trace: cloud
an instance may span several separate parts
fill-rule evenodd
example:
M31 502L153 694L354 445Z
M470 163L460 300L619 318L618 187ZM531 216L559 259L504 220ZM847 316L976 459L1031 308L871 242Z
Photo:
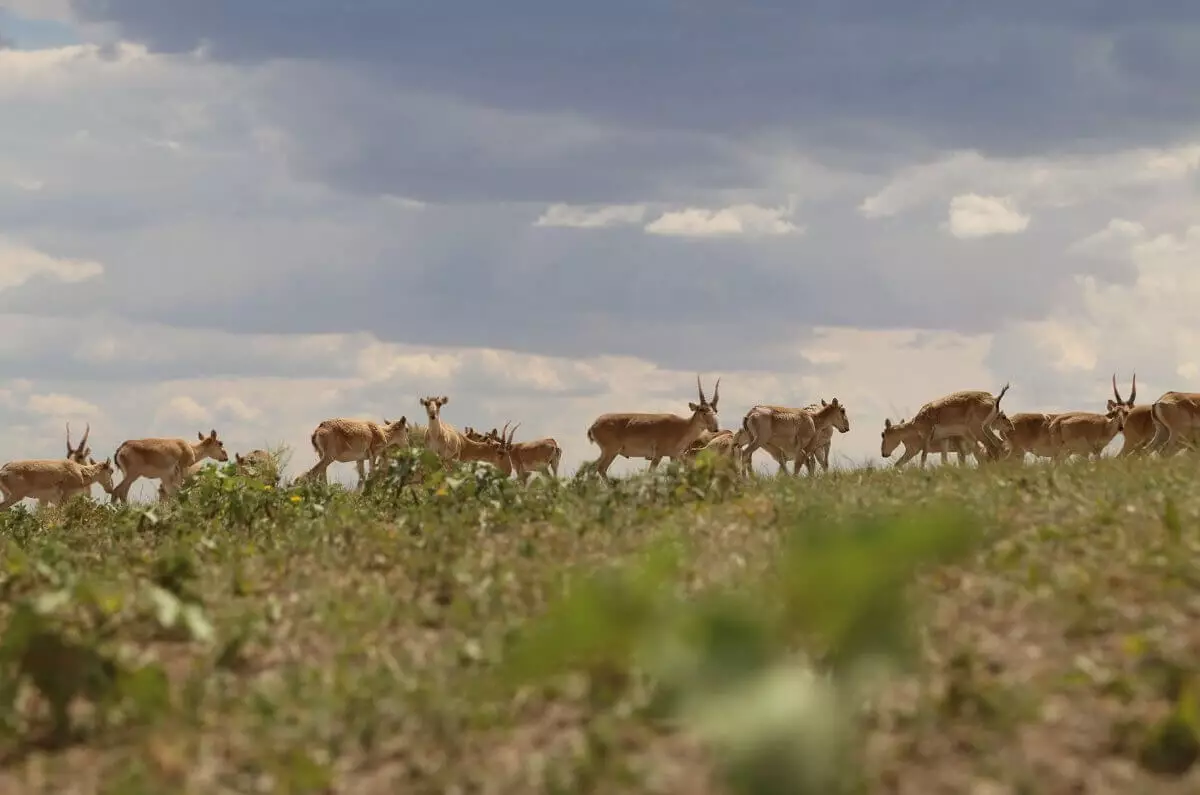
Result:
M793 212L790 207L770 208L747 204L740 204L717 210L691 208L665 213L645 226L645 231L651 234L684 237L710 237L740 235L784 235L803 232L803 227L799 227L786 218Z
M639 223L643 220L647 209L644 205L614 205L594 207L576 207L560 203L549 206L535 222L534 226L584 228L596 228Z
M56 282L69 283L83 282L101 276L105 269L100 263L88 260L61 258L56 258L37 250L0 236L0 291L23 285L38 277L47 277Z
M57 418L75 416L89 417L99 415L101 410L93 404L69 395L53 393L49 394L34 394L29 396L26 402L28 409L37 414L52 416Z
M1015 234L1025 231L1030 222L1030 216L1021 213L1013 200L1009 197L982 196L973 193L955 196L951 199L949 207L949 216L946 227L950 235L960 239L969 239L986 237L996 235Z

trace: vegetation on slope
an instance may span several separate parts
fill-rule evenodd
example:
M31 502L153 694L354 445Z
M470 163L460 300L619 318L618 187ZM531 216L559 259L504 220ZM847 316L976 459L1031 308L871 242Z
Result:
M83 500L33 516L18 507L0 518L0 792L271 792L722 793L968 792L992 782L996 792L1192 792L1200 782L1195 670L1199 498L1193 459L1108 461L1067 465L836 472L816 478L736 479L716 460L616 482L534 480L525 489L482 466L443 472L428 451L398 453L361 494L312 484L284 488L232 475L232 464L205 472L169 505L112 507Z

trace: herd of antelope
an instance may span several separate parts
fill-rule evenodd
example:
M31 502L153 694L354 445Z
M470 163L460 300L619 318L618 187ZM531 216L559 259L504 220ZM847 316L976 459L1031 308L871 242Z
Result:
M1125 439L1118 456L1157 452L1164 456L1195 447L1200 438L1200 393L1168 391L1153 403L1136 406L1136 374L1127 399L1122 398L1113 375L1113 395L1103 412L1019 413L1008 417L999 407L1010 386L1006 383L997 395L980 390L958 391L924 404L910 420L886 420L881 435L881 456L889 459L898 446L905 446L897 467L919 455L923 467L929 453L939 453L944 464L950 451L957 453L960 466L970 454L979 462L1034 456L1060 460L1076 455L1098 458L1119 432ZM826 470L834 430L844 434L851 428L845 407L836 397L801 407L759 404L747 411L737 431L718 428L719 377L709 400L697 376L698 402L689 402L690 414L623 412L602 414L587 428L587 439L601 448L598 459L586 467L602 477L617 457L648 459L651 471L665 458L686 463L705 450L730 461L739 473L748 471L753 452L763 448L786 474L788 460L794 461L793 473ZM73 446L68 422L66 458L11 461L0 468L0 511L28 497L52 505L88 491L98 482L115 503L127 501L131 485L139 479L159 480L159 499L167 499L209 459L224 463L230 458L215 429L197 434L197 440L158 437L126 440L108 460L95 462L87 445L90 423L78 444ZM424 444L444 462L486 462L524 482L537 471L557 477L562 450L553 437L515 443L516 426L481 433L466 425L461 431L440 418L448 396L420 397L427 419ZM355 463L360 488L391 447L409 447L409 422L404 415L394 422L341 418L323 420L309 437L318 462L298 479L325 480L332 463ZM234 456L238 471L262 473L272 466L271 454L261 449ZM123 479L114 486L113 475L119 469Z

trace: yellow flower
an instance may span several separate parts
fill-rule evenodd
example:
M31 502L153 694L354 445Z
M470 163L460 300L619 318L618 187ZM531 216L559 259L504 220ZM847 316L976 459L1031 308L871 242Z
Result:
M290 501L294 503L298 503L302 501L302 498L298 495L293 495L290 497Z

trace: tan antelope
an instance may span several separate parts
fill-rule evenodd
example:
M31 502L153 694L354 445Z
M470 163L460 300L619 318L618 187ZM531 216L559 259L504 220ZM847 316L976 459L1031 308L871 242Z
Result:
M740 429L736 432L730 429L723 429L714 434L705 434L706 440L702 443L693 444L683 456L683 460L693 462L700 452L708 450L718 457L730 460L736 473L741 474L742 470L742 460L741 449L744 444L748 442L748 434L744 429Z
M1072 411L1060 413L1051 418L1048 427L1049 443L1056 459L1068 458L1073 455L1100 458L1103 451L1123 429L1125 420L1136 396L1136 375L1133 384L1129 401L1120 398L1113 374L1113 385L1115 400L1108 400L1105 413L1082 411Z
M909 428L915 429L921 442L921 467L925 466L930 444L936 436L941 437L959 435L966 437L970 442L983 444L989 458L995 459L1003 455L1004 445L990 428L1000 414L1000 402L1010 387L1006 382L998 395L980 390L966 390L954 392L924 404L907 424ZM886 426L881 451L886 459L889 437ZM898 441L890 446L893 451Z
M1151 412L1155 427L1155 434L1146 448L1146 452L1158 452L1161 456L1173 455L1184 449L1196 450L1194 439L1200 438L1200 393L1172 391L1168 391L1151 405Z
M75 494L87 491L95 483L99 483L109 494L113 492L113 466L110 458L102 462L89 461L84 465L70 459L33 459L8 462L0 468L0 491L4 498L0 505L0 510L7 509L23 499L31 497L50 504L59 504Z
M318 458L317 464L301 475L302 480L317 480L328 483L327 469L334 463L354 463L358 476L357 488L363 487L368 471L373 471L389 447L408 445L408 422L405 415L393 423L385 419L382 425L373 421L348 418L332 418L320 422L310 436L310 442Z
M534 471L542 471L546 476L557 478L562 451L556 440L550 437L545 437L520 443L514 443L513 439L520 422L508 432L507 438L501 437L502 450L509 460L509 469L515 472L520 483L526 483Z
M813 443L814 452L806 456L803 463L810 475L814 473L816 461L823 461L825 470L828 470L828 453L831 443L833 431L832 425L819 430L817 440ZM789 452L769 441L760 444L758 449L764 449L778 465L780 473L785 473L787 461L792 460ZM809 404L801 409L793 407L769 404L758 404L768 408L784 412L802 410L811 412L819 409L825 403L821 402ZM749 433L742 427L738 432L742 434L743 440L738 446L743 449L749 442ZM750 471L750 463L746 461L742 463L746 469Z
M425 409L428 420L427 430L425 439L427 447L439 457L444 465L454 461L464 462L475 461L485 462L506 471L505 467L511 467L508 457L502 450L502 442L489 435L485 436L473 431L473 435L469 437L441 419L440 414L441 408L449 402L448 395L423 397L418 400Z
M114 456L115 466L123 473L123 480L112 489L112 502L127 502L129 489L135 481L143 477L160 480L167 494L175 493L190 467L200 461L210 458L220 462L228 461L228 455L214 428L208 435L198 432L198 441L192 442L182 438L167 438L157 437L127 440L118 447Z
M841 433L849 432L850 424L844 407L835 396L830 402L822 400L819 408L794 408L764 404L754 405L743 418L742 427L746 432L749 440L743 452L744 466L748 470L752 464L752 453L768 444L775 446L784 456L775 460L780 461L780 473L786 472L785 461L789 458L794 460L794 474L799 475L800 468L811 454L815 454L821 439L821 432L828 427L836 428Z
M239 453L235 453L236 473L243 475L254 475L272 477L277 481L279 473L274 470L276 466L274 459L268 451L260 449L255 449L243 456ZM181 481L181 486L202 470L207 465L206 461L197 461L187 468ZM165 500L169 496L165 488L160 482L158 493L160 499Z
M601 414L587 429L587 439L600 447L600 455L595 464L595 473L607 478L607 471L618 455L628 458L647 458L651 461L647 471L654 471L665 456L674 461L680 460L703 431L718 432L719 377L716 382L711 403L707 400L697 375L699 403L689 402L690 418L670 413L618 412Z
M1033 412L1020 412L1010 417L1014 429L1007 436L1008 449L1005 457L1023 460L1026 453L1038 458L1055 458L1055 452L1050 439L1049 428L1051 421L1060 415L1056 413Z
M920 427L909 421L902 419L894 423L889 419L885 419L885 425L881 437L881 457L889 458L898 446L903 445L904 451L894 465L900 468L919 454L938 453L942 464L947 464L949 452L957 453L958 465L965 465L968 453L973 455L980 464L984 460L979 453L980 445L962 434L936 430L931 440L927 441Z

